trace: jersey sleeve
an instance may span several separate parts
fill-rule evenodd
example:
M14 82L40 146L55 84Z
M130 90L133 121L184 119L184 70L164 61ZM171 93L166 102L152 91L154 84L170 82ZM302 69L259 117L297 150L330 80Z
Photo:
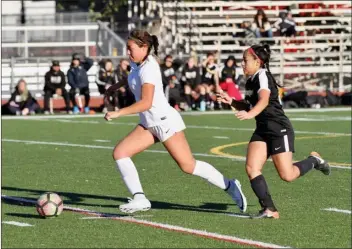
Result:
M262 90L264 89L270 92L271 92L271 91L269 87L269 81L267 76L265 70L262 70L259 74L259 88L257 92L258 93Z
M146 83L156 85L159 80L160 80L161 72L160 67L155 63L147 63L140 71L140 75L141 85L145 84Z

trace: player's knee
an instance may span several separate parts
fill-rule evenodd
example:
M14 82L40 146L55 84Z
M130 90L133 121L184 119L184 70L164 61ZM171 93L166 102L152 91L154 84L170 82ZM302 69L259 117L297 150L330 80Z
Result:
M256 176L261 174L261 170L260 170L256 167L254 165L246 164L246 172L248 176L252 179L253 178Z
M281 179L287 182L292 182L295 178L292 176L293 175L286 172L282 173L279 173Z
M123 151L123 150L116 148L113 150L113 152L112 156L115 161L126 157L126 155Z

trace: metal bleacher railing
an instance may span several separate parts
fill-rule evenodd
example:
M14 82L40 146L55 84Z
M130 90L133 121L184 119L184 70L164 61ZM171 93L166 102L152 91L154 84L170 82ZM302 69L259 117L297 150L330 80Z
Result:
M71 25L20 26L6 26L2 27L2 58L23 57L27 58L31 57L54 56L59 56L72 54L74 52L78 52L83 53L88 56L94 56L98 54L107 55L113 54L118 55L125 55L126 51L125 46L125 42L116 34L110 30L107 23L97 21L99 22L93 24Z

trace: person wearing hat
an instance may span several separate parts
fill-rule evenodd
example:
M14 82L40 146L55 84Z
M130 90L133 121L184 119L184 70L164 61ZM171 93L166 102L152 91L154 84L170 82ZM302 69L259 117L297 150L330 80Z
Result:
M89 105L90 97L89 88L89 84L87 72L93 64L93 60L79 55L78 53L74 53L72 56L71 66L67 73L68 83L71 87L69 92L70 96L73 106L73 113L76 114L82 111L77 105L76 100L76 95L84 95L85 99L85 103L84 112L89 114Z
M50 69L45 75L44 97L44 112L45 114L49 114L49 102L51 97L55 94L63 97L64 99L67 113L70 113L70 106L69 97L68 93L65 88L66 82L65 78L65 74L60 70L60 65L59 61L55 60L54 60Z

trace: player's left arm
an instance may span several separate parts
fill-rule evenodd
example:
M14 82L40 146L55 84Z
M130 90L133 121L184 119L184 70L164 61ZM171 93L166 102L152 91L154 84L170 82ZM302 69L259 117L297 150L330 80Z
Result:
M256 105L248 112L251 116L255 117L259 114L266 108L269 103L270 91L266 90L267 89L263 89L258 92L259 99Z
M258 92L259 98L259 99L256 105L249 111L241 111L236 114L236 117L240 119L240 120L244 120L251 119L257 116L258 115L265 109L269 102L270 93L271 92L265 89L263 89Z
M258 101L253 108L249 111L241 111L236 114L237 117L241 120L251 119L255 117L261 113L268 105L271 91L269 88L269 84L267 76L265 72L259 74L259 90L257 91L258 97Z

